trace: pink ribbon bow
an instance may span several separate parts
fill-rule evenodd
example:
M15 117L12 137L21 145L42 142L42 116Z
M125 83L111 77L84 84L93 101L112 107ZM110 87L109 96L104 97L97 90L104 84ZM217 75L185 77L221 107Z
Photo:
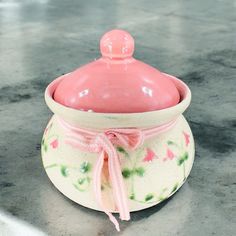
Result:
M120 231L119 224L117 220L108 209L104 206L101 195L101 177L105 154L108 156L108 169L112 186L115 201L121 220L130 220L130 214L128 204L128 200L122 176L119 157L115 148L118 145L133 150L142 145L145 140L166 131L172 127L177 122L175 120L163 125L154 128L141 130L136 128L108 129L101 133L95 131L91 131L70 125L59 117L57 117L59 122L64 129L67 130L66 135L66 143L81 150L94 153L98 153L99 155L93 171L93 186L96 199L98 203L103 210L109 217L110 221L113 222L117 230Z

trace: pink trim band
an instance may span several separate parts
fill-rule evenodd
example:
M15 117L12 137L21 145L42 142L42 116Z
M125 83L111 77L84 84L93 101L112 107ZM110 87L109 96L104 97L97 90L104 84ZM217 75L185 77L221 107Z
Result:
M108 209L104 206L101 195L101 177L104 160L104 156L108 155L108 168L114 195L116 206L119 212L120 218L122 220L130 220L130 214L128 204L128 200L122 176L119 157L114 146L119 145L134 150L143 144L145 140L158 135L170 129L176 124L176 119L170 122L150 129L127 128L119 129L121 128L112 129L108 129L102 132L92 131L73 126L69 124L57 116L57 118L60 124L66 131L66 137L65 142L70 145L81 150L94 153L98 153L99 155L93 171L93 186L95 197L102 210L108 215L110 220L115 226L118 232L120 231L119 224L117 220Z

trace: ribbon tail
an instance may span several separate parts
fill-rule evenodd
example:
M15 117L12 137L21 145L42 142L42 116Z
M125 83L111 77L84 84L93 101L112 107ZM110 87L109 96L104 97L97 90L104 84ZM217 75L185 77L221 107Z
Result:
M102 151L98 158L94 168L93 177L94 184L93 185L95 196L98 203L104 212L106 213L110 220L115 226L117 231L121 231L120 230L119 224L116 218L107 210L102 201L101 186L101 177L104 160L104 151Z
M127 198L127 194L126 193L120 166L119 157L114 147L112 146L111 150L112 152L108 158L109 172L112 184L113 191L118 210L119 210L121 220L126 220L126 221L130 220L130 215Z

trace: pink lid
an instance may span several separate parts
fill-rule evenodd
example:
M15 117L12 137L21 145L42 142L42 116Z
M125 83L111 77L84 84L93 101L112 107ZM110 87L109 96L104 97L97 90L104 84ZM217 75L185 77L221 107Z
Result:
M128 32L121 30L112 30L104 35L100 42L100 48L102 57L97 60L86 65L65 76L56 89L54 93L54 100L66 106L81 110L108 113L129 113L150 111L164 109L178 104L180 100L180 96L178 91L173 82L165 75L156 69L132 57L134 50L134 40Z

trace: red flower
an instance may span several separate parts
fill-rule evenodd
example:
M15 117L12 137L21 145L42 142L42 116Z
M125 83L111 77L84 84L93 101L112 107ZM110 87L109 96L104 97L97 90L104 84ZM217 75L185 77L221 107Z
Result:
M58 139L53 140L50 144L51 146L51 147L55 149L56 148L58 147Z
M143 160L145 162L149 162L153 161L153 160L156 156L156 155L151 149L147 148L147 152L146 155Z
M167 161L169 158L169 160L173 160L174 159L176 155L173 153L171 149L167 148L166 155L166 156L163 160L163 161Z
M188 146L190 142L190 135L184 132L183 133L185 140L185 145Z

